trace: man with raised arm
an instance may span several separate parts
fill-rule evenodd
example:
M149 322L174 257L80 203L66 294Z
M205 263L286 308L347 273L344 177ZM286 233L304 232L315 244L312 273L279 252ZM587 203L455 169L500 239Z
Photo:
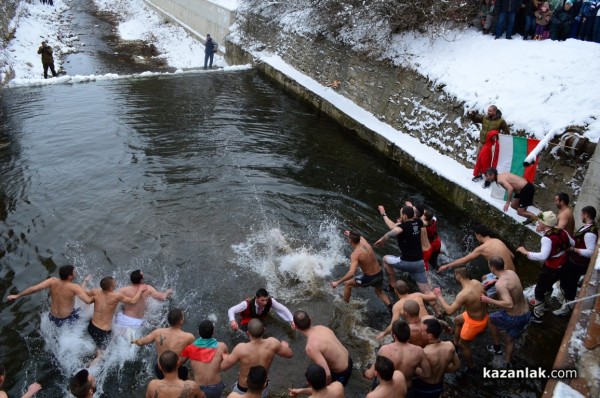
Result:
M314 398L344 398L344 387L340 382L335 381L328 385L327 384L327 378L325 370L322 366L311 362L307 368L305 375L306 380L309 387L305 388L290 388L288 391L290 396L294 397L302 395L307 395Z
M430 367L422 347L409 343L411 332L409 324L403 320L396 320L392 326L392 333L394 338L394 342L382 346L377 353L378 356L384 356L388 358L393 362L395 370L401 371L406 379L406 387L410 388L413 377L419 368L421 374L428 378L431 374ZM369 369L364 372L364 376L369 379L373 379L376 375L376 368L373 364Z
M146 286L146 291L144 291L139 301L135 304L129 304L123 303L123 311L116 314L115 324L124 327L130 327L137 328L142 325L146 307L146 300L150 297L162 301L167 300L172 294L172 289L169 289L164 292L160 292L150 285L145 284L144 279L144 273L140 270L135 270L130 275L131 285L119 289L118 291L128 297L133 297L137 292L139 288L142 284Z
M392 332L392 324L401 317L405 318L405 315L403 307L406 300L414 300L419 306L419 317L427 317L429 314L425 306L424 300L430 301L434 301L438 298L432 293L425 294L420 292L410 293L409 292L408 284L402 280L397 280L394 286L394 289L399 299L392 307L392 320L386 329L382 332L378 334L376 338L379 340Z
M123 293L115 292L116 282L113 277L105 277L100 282L100 288L95 288L90 291L86 292L94 298L94 307L93 316L88 325L88 332L96 344L97 349L96 356L92 363L100 359L101 353L108 345L111 339L112 335L113 318L115 314L118 303L136 304L147 287L141 285L134 297L126 297Z
M374 374L378 377L380 384L372 391L366 395L366 398L402 398L406 397L407 391L406 378L402 373L402 372L396 369L392 360L381 355L378 355L374 366Z
M335 289L340 283L345 283L344 295L344 299L348 304L353 287L374 287L376 294L386 306L391 309L390 298L382 291L383 281L383 271L370 244L358 232L352 231L345 231L344 233L348 238L348 240L353 249L350 259L350 268L346 274L337 281L331 282L331 286ZM358 266L362 271L362 275L355 278L355 276Z
M52 277L36 285L27 288L20 293L6 297L9 302L45 289L49 289L51 298L51 306L49 314L49 319L58 327L75 322L79 317L80 308L75 308L75 297L78 297L87 304L93 303L94 299L88 295L84 289L90 277L86 277L80 285L73 283L76 275L74 266L70 265L66 265L59 268L59 278Z
M469 279L466 267L455 268L455 278L461 284L462 288L451 305L447 304L439 288L435 288L434 292L447 314L452 315L464 305L465 311L454 318L455 330L454 343L460 346L463 351L467 368L472 370L474 367L471 349L471 342L481 333L485 330L489 317L486 304L480 300L480 296L486 292L479 281Z
M188 358L191 364L195 381L200 384L200 388L205 394L207 398L220 398L225 387L221 377L221 364L223 360L223 355L229 352L225 343L217 341L214 337L214 324L209 320L203 320L199 325L199 338L189 345L181 352L180 357L183 364Z
M480 256L484 257L488 261L493 256L498 256L502 257L505 263L505 268L515 271L514 262L514 255L503 242L499 239L491 237L491 232L488 227L481 225L477 225L473 230L476 240L481 244L469 254L452 262L438 268L438 273L451 268L465 265ZM483 276L483 284L489 296L493 296L495 292L494 284L496 281L495 275L491 273Z
M534 185L524 178L508 172L504 172L499 174L497 170L493 168L489 168L485 173L485 179L487 183L495 182L507 191L507 200L503 208L505 212L511 207L516 210L518 215L527 219L523 221L524 226L536 221L536 215L528 211L527 208L532 205L535 192Z
M160 328L156 329L146 336L132 341L135 345L142 346L154 343L157 356L157 362L155 365L155 374L158 379L164 379L163 373L158 365L158 359L162 353L168 350L180 355L184 349L195 340L194 335L182 330L185 318L182 310L177 308L169 311L167 318L169 324L169 328ZM188 369L184 366L180 366L178 370L178 375L181 380L187 380L188 376Z
M523 289L518 275L513 271L505 269L502 257L495 256L490 259L488 264L491 271L497 276L498 280L496 284L499 299L495 300L481 294L480 299L483 303L489 303L502 309L491 314L488 326L492 335L493 345L488 345L486 349L498 355L502 354L498 332L502 330L506 331L505 354L504 358L507 365L511 364L515 344L515 340L519 338L523 333L530 320L531 315L527 301L523 293Z
M321 366L325 369L328 384L334 381L339 381L345 386L348 382L351 376L353 363L348 351L341 343L332 330L322 325L312 325L311 317L303 310L299 310L294 313L294 322L298 331L304 335L307 339L305 351L307 356L314 362Z
M284 321L289 322L293 330L294 327L292 314L289 309L270 296L266 289L262 288L256 292L256 296L253 298L249 298L228 309L228 316L231 328L235 331L240 327L245 331L250 320L256 318L264 322L272 308ZM236 314L241 314L241 320L239 324L235 319Z
M145 397L148 398L205 398L205 394L199 389L198 384L194 381L184 381L178 378L178 367L180 367L178 355L172 351L168 350L162 353L159 358L158 364L164 375L164 379L153 379L148 385Z
M258 319L252 319L248 324L248 334L250 342L237 344L230 354L223 354L223 361L221 364L221 370L226 370L232 367L239 362L240 364L240 369L238 381L232 387L232 391L241 394L247 392L248 389L247 380L249 369L254 366L263 366L268 371L275 355L285 358L293 358L293 353L286 341L280 341L273 337L265 338L263 337L265 329L264 324ZM269 389L267 385L263 392L262 397L267 397Z
M395 270L408 272L413 279L417 282L420 290L424 293L429 293L431 290L428 281L423 257L422 242L422 233L428 245L427 235L422 220L414 218L414 207L406 205L402 207L398 223L394 223L387 215L383 206L379 205L378 209L384 221L390 230L373 245L376 247L382 247L388 239L396 238L401 252L401 257L390 255L383 256L384 267L388 276L390 287L393 287L396 281Z

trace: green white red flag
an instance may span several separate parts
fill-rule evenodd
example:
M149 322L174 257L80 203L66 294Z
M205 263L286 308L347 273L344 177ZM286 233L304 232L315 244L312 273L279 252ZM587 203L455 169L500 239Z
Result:
M533 184L538 163L538 157L534 163L529 166L525 167L523 163L528 154L537 146L539 140L529 138L499 134L499 140L497 144L499 147L499 153L497 157L493 159L492 166L500 173L505 172L509 172L523 177Z

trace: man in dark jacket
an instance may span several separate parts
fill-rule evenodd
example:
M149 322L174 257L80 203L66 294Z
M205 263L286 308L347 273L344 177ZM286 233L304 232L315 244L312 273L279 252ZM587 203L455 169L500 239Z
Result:
M486 116L478 114L474 111L468 113L468 116L473 122L482 124L478 146L478 158L479 158L481 149L487 140L488 132L495 130L500 130L505 134L510 135L510 130L506 122L502 117L501 111L494 105L489 105ZM472 180L475 181L481 181L484 177L480 174L475 174Z
M558 40L563 41L567 39L570 34L571 28L574 18L574 14L572 8L573 4L571 0L567 0L562 8L556 11L553 15L552 19L550 23L550 38L553 40Z
M54 66L54 62L52 52L53 54L52 48L44 41L39 48L37 54L41 54L41 58L43 66L44 72L44 78L47 79L48 77L48 67L51 71L54 78L57 76Z
M515 17L517 12L521 6L522 0L499 0L497 4L499 11L498 18L498 22L496 28L496 34L495 39L500 38L505 28L506 28L506 39L512 39L512 36L514 28Z
M207 33L205 47L205 53L204 68L206 71L208 63L210 68L212 68L214 54L216 51L216 44L213 40L209 33L208 35Z

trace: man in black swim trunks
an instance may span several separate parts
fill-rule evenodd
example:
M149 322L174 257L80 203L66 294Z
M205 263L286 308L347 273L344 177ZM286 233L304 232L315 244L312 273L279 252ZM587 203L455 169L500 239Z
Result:
M485 181L490 184L494 182L503 187L507 192L507 200L503 208L504 212L508 211L509 206L517 211L518 215L527 219L523 221L524 226L533 222L537 219L535 214L527 211L527 208L533 204L535 189L532 183L520 176L508 172L504 172L499 174L497 170L493 168L489 168L485 173Z
M66 265L59 268L59 278L53 277L49 278L38 284L27 288L20 293L13 295L9 295L7 298L9 302L45 289L50 289L51 305L49 316L50 320L59 328L64 324L68 324L73 322L79 318L78 313L79 309L75 309L75 295L88 305L94 302L94 299L88 295L84 289L90 277L86 277L80 285L72 283L76 276L74 265Z
M383 279L383 272L378 262L374 252L371 246L358 232L352 231L345 231L344 233L348 238L348 240L353 249L350 259L350 268L346 274L337 281L331 282L331 287L336 288L340 283L345 282L344 297L345 302L349 302L351 292L353 287L374 287L376 293L386 306L391 309L391 303L389 297L382 291ZM362 269L363 275L355 277L358 266Z

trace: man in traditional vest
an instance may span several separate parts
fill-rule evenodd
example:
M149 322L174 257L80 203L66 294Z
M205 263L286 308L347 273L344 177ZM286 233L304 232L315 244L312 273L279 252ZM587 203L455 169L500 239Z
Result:
M575 242L565 230L556 227L558 221L556 215L551 211L547 211L540 214L537 220L536 231L542 234L541 243L541 248L539 252L531 252L523 247L519 247L517 251L533 261L543 261L543 266L540 272L535 289L535 298L530 302L534 307L531 322L538 323L542 323L544 313L546 309L545 298L545 294L551 290L553 285L559 278L560 268L564 266L567 260L567 250L574 246Z
M596 214L596 209L591 206L586 206L581 211L581 219L583 226L576 231L573 237L576 244L568 250L567 257L567 262L561 269L559 273L560 281L560 285L564 295L565 302L560 309L553 311L553 314L557 316L568 316L574 307L574 303L568 303L575 299L578 282L581 276L585 275L598 238L598 227L595 222Z
M284 321L289 322L294 329L293 316L289 309L270 296L266 289L262 288L256 292L256 296L253 298L249 298L234 306L228 310L228 316L231 328L236 332L241 326L242 330L247 330L247 325L251 319L257 318L264 322L264 321L272 308ZM239 323L235 320L235 314L240 314L241 320Z

